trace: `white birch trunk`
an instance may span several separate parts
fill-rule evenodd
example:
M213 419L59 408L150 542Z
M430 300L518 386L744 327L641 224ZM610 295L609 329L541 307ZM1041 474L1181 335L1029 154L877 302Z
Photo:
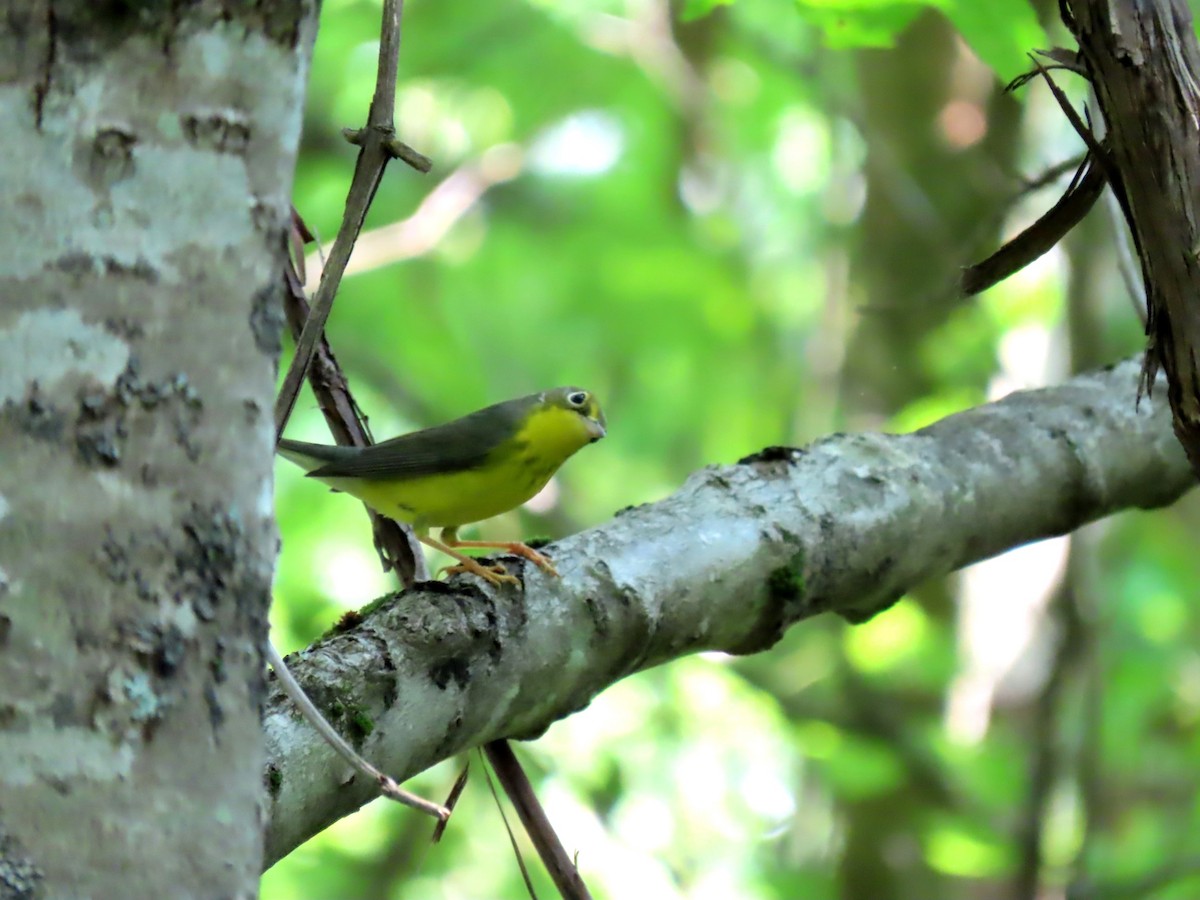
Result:
M314 0L249 4L98 4L69 2L0 4L0 332L0 897L245 897L255 895L262 854L262 653L276 540L272 507L272 398L279 346L281 264L316 9Z

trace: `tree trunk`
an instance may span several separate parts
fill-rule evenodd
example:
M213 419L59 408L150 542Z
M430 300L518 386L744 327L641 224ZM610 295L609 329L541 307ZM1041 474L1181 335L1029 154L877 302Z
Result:
M272 400L279 345L279 289L288 208L316 10L313 0L243 4L5 4L0 45L0 190L8 215L0 234L0 626L0 897L253 897L261 864L263 644L276 539L271 512Z
M1107 129L1109 152L1105 170L1122 206L1138 250L1146 286L1148 314L1147 389L1160 364L1166 372L1175 430L1195 470L1200 473L1200 309L1195 297L1200 280L1200 144L1200 48L1192 24L1192 15L1185 0L1114 4L1097 0L1071 0L1062 4L1064 19L1078 40L1080 60L1091 78Z

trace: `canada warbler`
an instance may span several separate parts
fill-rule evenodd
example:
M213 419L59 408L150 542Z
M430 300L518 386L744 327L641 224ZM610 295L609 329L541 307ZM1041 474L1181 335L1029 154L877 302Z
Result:
M568 385L499 403L445 424L403 435L368 447L329 446L281 439L278 452L320 481L362 500L380 514L411 524L420 540L460 561L447 571L469 571L493 583L519 582L500 565L485 566L453 548L470 547L499 548L531 560L547 572L558 574L547 558L521 542L460 541L457 537L457 527L494 516L516 507L533 497L574 452L606 435L605 418L596 399L586 390ZM441 528L441 540L435 540L426 533L431 526Z

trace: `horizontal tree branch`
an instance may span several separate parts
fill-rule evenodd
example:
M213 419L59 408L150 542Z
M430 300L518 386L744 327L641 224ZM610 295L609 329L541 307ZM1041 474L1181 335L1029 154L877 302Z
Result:
M414 590L387 598L354 627L324 639L288 661L299 679L336 726L363 743L363 753L388 772L407 777L467 748L501 737L535 738L556 720L584 708L601 690L628 675L703 649L742 654L768 649L795 622L828 611L858 622L885 608L915 585L1029 541L1065 533L1121 509L1168 505L1195 483L1174 436L1165 402L1134 402L1141 361L1131 360L1048 389L1018 393L907 435L835 434L803 449L771 448L733 465L708 467L692 475L677 493L660 502L622 511L610 522L549 547L562 577L558 580L526 565L524 590L489 588L472 579L419 584ZM267 865L375 795L374 785L353 781L346 766L296 714L275 685L266 714L271 802L267 834Z

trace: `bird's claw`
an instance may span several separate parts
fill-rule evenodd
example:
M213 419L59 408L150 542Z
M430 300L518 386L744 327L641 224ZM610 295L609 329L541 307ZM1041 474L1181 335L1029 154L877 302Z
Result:
M553 564L549 557L534 549L525 545L521 545L512 549L515 554L531 561L543 571L552 576L560 577L559 573Z
M514 584L520 584L520 579L508 573L505 567L500 564L485 565L478 563L468 564L464 562L443 567L437 574L445 573L449 576L462 573L474 574L497 586L505 583Z

